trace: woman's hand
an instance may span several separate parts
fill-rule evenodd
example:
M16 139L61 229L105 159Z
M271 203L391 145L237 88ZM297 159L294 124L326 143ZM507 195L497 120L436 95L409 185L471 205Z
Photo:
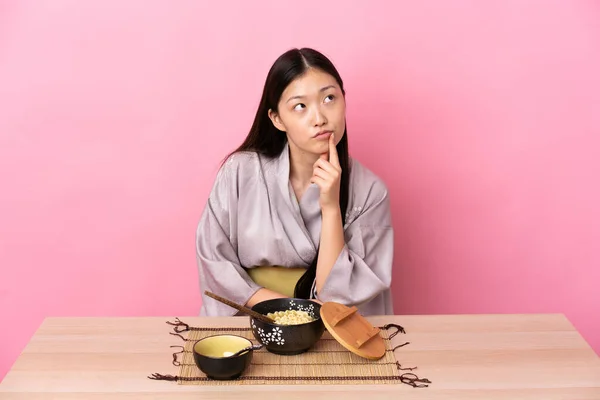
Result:
M336 212L340 212L339 204L340 182L342 171L340 165L336 147L334 134L332 133L329 139L329 150L328 154L324 154L315 162L311 182L317 184L320 189L320 205L322 213Z

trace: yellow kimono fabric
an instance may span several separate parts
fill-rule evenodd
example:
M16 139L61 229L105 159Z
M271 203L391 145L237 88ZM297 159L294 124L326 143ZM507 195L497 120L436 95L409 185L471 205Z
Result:
M253 281L260 286L278 293L280 293L288 297L294 297L294 290L297 283L306 270L305 268L291 268L272 266L261 266L258 267L247 269L247 272Z

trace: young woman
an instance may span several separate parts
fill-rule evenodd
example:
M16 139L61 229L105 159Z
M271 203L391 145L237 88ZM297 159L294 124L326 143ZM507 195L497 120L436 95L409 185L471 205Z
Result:
M387 187L377 176L357 161L349 157L345 113L345 93L342 80L334 65L322 54L312 49L292 49L279 57L269 71L260 103L251 130L242 145L227 158L218 173L196 232L197 254L202 294L207 290L249 307L263 300L284 297L310 298L320 302L333 301L348 305L356 305L363 315L393 314L390 289L393 255L393 236ZM203 295L201 315L212 316L234 315L236 310Z

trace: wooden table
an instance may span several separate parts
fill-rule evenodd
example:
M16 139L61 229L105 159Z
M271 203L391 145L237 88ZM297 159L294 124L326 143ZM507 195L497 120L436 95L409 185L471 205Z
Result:
M180 344L177 338L168 334L171 328L164 322L173 318L47 318L0 385L0 399L103 399L269 399L302 400L322 398L347 400L356 399L467 399L600 400L600 359L563 315L463 315L458 316L401 316L369 318L373 324L397 323L405 327L408 334L395 336L394 341L412 343L395 354L402 364L418 364L418 374L433 381L431 387L418 389L405 385L365 385L211 386L179 385L173 382L148 380L147 375L156 372L176 375L179 369L172 365L172 345ZM248 326L247 317L216 318L182 317L183 321L193 326Z

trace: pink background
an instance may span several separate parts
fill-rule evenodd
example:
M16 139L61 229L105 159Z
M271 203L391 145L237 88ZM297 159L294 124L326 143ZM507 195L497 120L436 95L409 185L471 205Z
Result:
M397 313L565 313L596 351L600 351L600 35L600 6L595 1L392 1L386 2L310 1L306 2L77 0L17 1L0 2L0 377L4 376L45 316L182 316L199 314L200 300L194 250L194 231L221 158L242 140L251 124L268 68L278 55L292 46L312 46L332 57L346 82L351 153L384 178L390 187L397 235L394 286Z

